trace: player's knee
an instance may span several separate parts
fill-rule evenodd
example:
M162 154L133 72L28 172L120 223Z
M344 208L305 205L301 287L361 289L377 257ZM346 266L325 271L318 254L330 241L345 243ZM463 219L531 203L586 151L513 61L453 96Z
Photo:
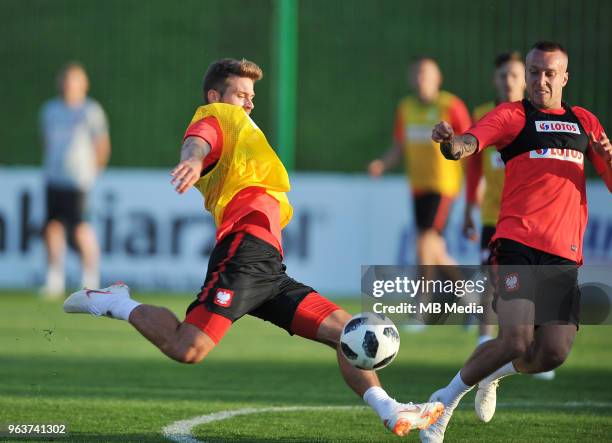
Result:
M168 344L169 348L167 354L175 360L181 363L192 364L201 362L215 346L215 342L203 332L190 325L182 324L174 341Z
M186 346L176 345L170 349L167 353L169 355L176 361L180 363L189 364L193 364L201 362L205 358L209 351L206 347L193 344Z
M343 310L336 310L327 316L320 325L317 339L335 348L339 343L344 325L353 317L347 312Z
M541 350L541 354L539 359L541 363L541 371L549 371L554 369L558 367L564 363L567 358L569 354L569 350L564 348L556 347L547 347L542 349Z
M522 336L515 336L504 340L504 348L506 352L506 358L511 360L519 357L525 354L529 348L531 341L528 337Z

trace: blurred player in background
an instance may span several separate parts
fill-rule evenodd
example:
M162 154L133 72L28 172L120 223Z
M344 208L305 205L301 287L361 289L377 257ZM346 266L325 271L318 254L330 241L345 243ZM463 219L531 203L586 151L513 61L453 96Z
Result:
M254 107L254 83L263 77L262 70L254 63L246 60L222 59L210 65L204 79L203 94L206 105L198 108L185 134L181 151L181 162L172 170L173 182L179 195L194 186L204 195L206 208L213 215L217 228L216 245L211 255L205 281L195 301L188 307L185 321L181 323L169 309L141 304L131 299L126 285L118 284L102 290L82 290L69 297L64 305L66 312L90 313L128 321L144 336L169 357L183 363L198 363L218 344L233 322L248 314L270 322L286 331L336 348L339 367L346 383L374 409L389 430L402 436L412 429L428 427L444 410L439 402L419 405L398 403L383 391L375 371L363 371L352 366L340 355L339 342L343 326L352 316L320 295L313 289L290 278L284 271L281 231L292 218L292 208L286 196L290 188L287 172L261 131L249 116Z
M477 240L472 213L478 203L479 185L484 185L481 209L481 221L482 225L480 238L481 250L481 264L486 265L490 264L490 253L489 244L493 236L499 213L500 204L504 181L504 163L497 149L486 149L468 158L466 180L466 202L463 229L464 236L472 240ZM482 104L476 107L473 113L473 119L475 123L501 103L519 101L523 99L525 90L525 68L522 57L518 52L500 53L494 61L495 68L493 80L496 91L496 100ZM485 309L485 314L479 328L479 334L478 345L493 338L495 314L492 309L492 293L488 290L482 303ZM484 176L484 183L480 182Z
M397 108L392 146L381 158L373 160L367 169L372 177L378 177L397 164L403 156L413 196L414 206L414 214L418 232L417 247L417 257L420 265L444 265L455 264L454 260L448 255L442 233L444 229L453 199L457 196L461 188L462 174L461 164L447 161L440 153L438 144L431 141L431 126L441 119L449 121L456 133L463 133L471 124L469 113L462 100L448 92L441 90L442 76L437 62L431 58L426 57L416 60L410 67L410 82L415 94L402 99Z
M412 192L417 233L417 261L421 268L422 276L429 280L433 278L431 265L456 265L454 259L448 254L443 234L453 201L460 191L462 180L462 165L458 162L450 162L441 155L438 143L431 141L431 127L440 120L449 121L454 131L459 134L469 128L471 121L469 113L461 99L448 92L441 90L442 76L436 60L424 56L412 63L409 72L410 83L415 94L402 99L397 108L392 146L381 158L373 160L368 167L369 174L373 177L379 177L399 162L403 157Z
M439 420L427 430L421 431L421 440L427 442L441 442L452 414L462 397L477 383L476 412L481 420L489 422L495 413L497 384L502 377L520 373L536 373L550 370L562 364L569 354L579 323L580 291L577 284L578 267L582 262L582 243L587 221L587 207L584 159L588 157L612 193L612 146L597 118L586 109L562 103L562 90L569 80L567 52L558 42L537 42L526 56L526 79L528 100L501 104L486 115L463 135L455 136L448 122L442 122L435 126L431 137L441 143L441 150L447 158L458 160L493 145L500 151L506 167L506 171L499 218L492 241L492 255L498 274L494 303L499 320L499 335L479 346L448 386L433 393L430 399L443 402L446 410ZM531 275L539 269L535 282Z
M47 216L44 231L44 239L47 251L48 269L43 293L50 298L64 296L65 286L64 261L67 243L75 245L82 263L82 285L88 287L98 287L100 282L99 269L99 247L95 233L86 219L88 194L98 174L106 167L110 154L110 142L107 121L102 107L94 100L87 97L89 82L84 67L78 63L69 63L58 75L58 87L60 96L46 102L41 109L41 130L44 141L44 172L46 187Z

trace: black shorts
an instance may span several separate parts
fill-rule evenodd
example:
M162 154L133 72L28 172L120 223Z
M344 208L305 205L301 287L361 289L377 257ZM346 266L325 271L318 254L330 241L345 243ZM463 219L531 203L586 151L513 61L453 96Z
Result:
M481 261L482 265L489 265L491 257L491 240L496 231L496 225L483 225L481 232L481 239L480 243L481 251Z
M498 298L509 300L520 298L532 300L535 306L535 325L541 325L549 323L569 323L578 326L580 315L580 290L578 286L578 265L573 261L532 248L515 241L501 238L495 240L491 246L492 252L492 280L495 290L493 305L495 310Z
M453 199L438 193L433 193L429 192L427 193L417 194L413 195L415 221L419 231L434 229L440 233L444 231L448 218Z
M46 206L47 214L46 221L56 220L60 222L68 228L72 228L76 225L84 221L85 210L86 206L86 194L82 191L74 189L59 188L51 185L47 185L46 190Z
M204 304L208 311L218 314L234 322L246 314L252 315L272 323L292 333L290 327L295 313L301 301L309 294L315 292L312 288L294 280L285 273L286 268L282 261L281 253L270 244L250 234L239 232L226 236L214 249L210 258L205 282L197 298L187 309L187 314L199 304Z

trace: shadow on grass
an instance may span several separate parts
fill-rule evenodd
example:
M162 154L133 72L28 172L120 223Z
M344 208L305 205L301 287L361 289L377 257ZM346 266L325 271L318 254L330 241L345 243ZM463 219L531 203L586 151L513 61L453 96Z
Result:
M135 360L105 358L93 359L43 356L35 358L15 357L3 358L0 367L0 392L18 397L71 398L100 396L106 399L201 401L215 401L256 404L322 404L355 404L355 396L344 384L333 358L324 363L245 361L238 360L206 361L198 365L181 365L162 358ZM539 399L566 402L588 399L592 401L612 401L612 394L600 387L608 385L611 371L567 369L562 368L553 382L537 381L527 376L513 377L501 384L505 401L528 399L535 400L534 388ZM432 391L446 384L459 368L449 366L413 365L399 362L380 372L381 379L390 394L403 401L423 402Z

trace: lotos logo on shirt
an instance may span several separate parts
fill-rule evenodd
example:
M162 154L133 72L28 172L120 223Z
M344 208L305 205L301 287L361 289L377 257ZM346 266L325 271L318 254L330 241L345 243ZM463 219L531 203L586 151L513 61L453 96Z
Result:
M530 151L529 157L539 159L543 158L554 159L564 161L568 161L573 162L579 164L583 164L584 158L584 154L578 151L570 149L562 148L542 148Z
M217 289L214 300L215 304L222 307L228 307L231 305L234 293L230 289L225 289L219 288L221 289Z
M577 134L581 133L577 124L576 123L557 121L535 121L536 132L563 132Z

